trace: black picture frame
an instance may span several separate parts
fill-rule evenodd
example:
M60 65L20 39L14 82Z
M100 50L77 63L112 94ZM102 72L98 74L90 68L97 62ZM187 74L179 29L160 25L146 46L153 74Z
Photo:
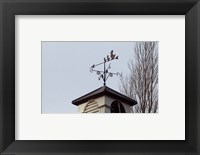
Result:
M200 85L200 74L199 70L200 64L200 4L199 0L105 0L23 0L0 0L0 152L4 154L85 154L152 154L173 154L177 155L190 154L195 155L200 154L200 108L199 101L200 97L199 93ZM185 133L186 140L178 140L174 141L170 140L154 141L108 141L60 141L54 140L50 141L30 140L15 140L15 15L185 15L185 31L186 35L185 42L185 73L186 71L185 78L185 121L186 125L185 129L186 135Z

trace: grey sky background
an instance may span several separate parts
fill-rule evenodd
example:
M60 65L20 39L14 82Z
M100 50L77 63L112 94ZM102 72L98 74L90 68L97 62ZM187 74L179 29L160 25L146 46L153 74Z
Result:
M127 66L128 62L133 56L133 51L135 42L50 42L42 42L42 113L46 114L48 113L52 113L56 114L61 113L78 113L78 108L70 102L75 99L100 87L103 86L103 80L98 81L98 77L95 72L90 73L90 67L94 64L98 63L103 62L103 58L107 56L110 52L112 50L119 56L118 60L111 61L111 72L121 72L127 74L129 70ZM119 87L120 81L117 76L112 76L107 81L107 86L119 92ZM103 70L103 65L98 67L98 69Z

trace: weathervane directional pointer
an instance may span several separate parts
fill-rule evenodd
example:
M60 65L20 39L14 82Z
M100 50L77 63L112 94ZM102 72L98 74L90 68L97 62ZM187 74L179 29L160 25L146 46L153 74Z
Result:
M113 50L111 50L110 55L107 55L107 57L104 57L104 61L100 63L92 65L90 69L91 74L93 71L96 72L99 77L98 78L99 80L102 79L104 83L103 83L105 87L106 83L106 82L108 78L113 76L114 75L120 76L122 75L118 72L116 73L110 72L107 70L111 69L111 63L109 64L107 68L106 67L106 63L107 63L113 60L119 59L119 56L115 56L117 55L113 53ZM102 71L93 69L97 66L104 64L102 65L104 65L104 70Z

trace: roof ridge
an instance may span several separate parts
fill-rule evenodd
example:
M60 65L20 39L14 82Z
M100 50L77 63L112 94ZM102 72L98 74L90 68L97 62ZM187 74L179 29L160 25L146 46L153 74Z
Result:
M127 102L131 105L134 105L138 103L134 100L135 99L130 98L127 96L107 86L103 86L101 87L100 87L94 90L93 91L86 94L72 101L72 104L78 105L79 104L82 102L86 101L89 97L97 97L104 94L104 95L108 94L107 95L117 96L121 98L123 100L129 101Z
M73 102L74 102L80 98L87 96L103 88L105 86L102 86L98 88L80 97L72 101Z
M119 94L125 97L127 97L131 99L133 99L129 97L113 89L109 87L106 87L112 91L114 91L114 92Z

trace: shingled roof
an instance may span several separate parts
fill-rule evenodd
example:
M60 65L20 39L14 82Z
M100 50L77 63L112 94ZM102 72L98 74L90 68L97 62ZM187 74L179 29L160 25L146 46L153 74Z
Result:
M107 96L114 98L116 98L132 106L137 104L137 101L134 100L114 90L106 86L103 86L91 92L76 99L72 101L72 104L77 105L78 107L78 105L88 101L89 99L93 99L104 95Z

